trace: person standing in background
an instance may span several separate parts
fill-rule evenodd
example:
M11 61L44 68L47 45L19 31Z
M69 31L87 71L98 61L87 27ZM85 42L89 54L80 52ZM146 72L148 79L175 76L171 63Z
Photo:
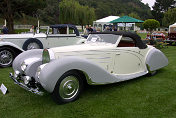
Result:
M92 33L93 31L92 27L91 26L90 24L88 28L89 33Z
M30 29L30 32L33 33L34 33L34 27L33 25Z
M114 26L111 27L113 28L109 31L117 31L117 28Z
M106 28L105 26L104 32L110 31L110 27L108 25Z
M87 24L84 29L84 35L88 35L89 33L88 27L89 28Z
M9 32L7 27L4 25L2 29L2 34L8 34L8 32Z

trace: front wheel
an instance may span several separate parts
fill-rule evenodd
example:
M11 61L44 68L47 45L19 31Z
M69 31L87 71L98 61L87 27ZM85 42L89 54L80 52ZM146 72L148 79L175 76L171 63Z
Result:
M13 61L15 57L15 52L11 49L7 47L4 47L0 48L0 67L7 67L11 66Z
M62 75L58 81L52 94L52 96L55 102L58 102L56 103L61 104L71 102L76 100L79 96L82 90L83 86L83 82L81 76L75 71L69 71Z

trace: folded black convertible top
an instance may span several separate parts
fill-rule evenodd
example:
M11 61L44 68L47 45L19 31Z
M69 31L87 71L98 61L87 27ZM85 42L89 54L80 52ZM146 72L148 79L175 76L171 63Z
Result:
M108 31L104 32L94 32L90 34L108 34L121 35L125 37L129 37L133 39L136 43L136 46L140 48L140 49L144 49L147 48L147 45L143 43L143 40L142 42L141 37L134 32L124 31Z

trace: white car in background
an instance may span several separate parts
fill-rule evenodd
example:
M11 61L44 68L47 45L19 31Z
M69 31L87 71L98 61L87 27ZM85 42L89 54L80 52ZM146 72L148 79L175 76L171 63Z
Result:
M75 25L65 24L60 24L56 25L52 25L49 27L47 29L44 33L40 32L41 33L34 33L16 34L8 34L0 35L0 67L6 67L11 66L12 63L15 57L22 52L27 50L34 49L39 49L55 47L62 46L71 45L76 44L83 43L86 39L80 36L79 32Z
M60 104L65 103L71 102L77 99L79 96L85 83L92 85L101 85L119 82L132 79L148 74L152 74L156 73L156 70L160 69L168 65L168 60L166 56L159 50L151 46L144 44L141 39L137 34L129 32L101 32L99 33L94 33L89 35L87 40L85 44L59 47L41 50L34 50L26 51L20 54L14 61L13 65L14 75L11 72L10 76L16 84L26 89L27 90L37 94L41 94L40 88L44 88L47 92L51 93L55 101Z

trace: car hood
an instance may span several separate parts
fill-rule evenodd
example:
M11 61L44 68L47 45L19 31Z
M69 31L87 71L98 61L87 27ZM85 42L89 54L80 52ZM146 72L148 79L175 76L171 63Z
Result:
M6 39L15 38L33 38L42 37L46 37L46 34L42 33L37 34L29 33L25 33L23 34L8 34L0 35L0 39L4 39L8 38Z
M55 53L70 52L77 52L81 51L96 50L110 49L116 46L114 44L104 43L87 43L85 44L78 45L66 46L53 48L49 48Z
M27 33L25 34L8 34L0 35L0 38L18 38L16 37L20 38L24 38L33 37L34 36L33 33Z

